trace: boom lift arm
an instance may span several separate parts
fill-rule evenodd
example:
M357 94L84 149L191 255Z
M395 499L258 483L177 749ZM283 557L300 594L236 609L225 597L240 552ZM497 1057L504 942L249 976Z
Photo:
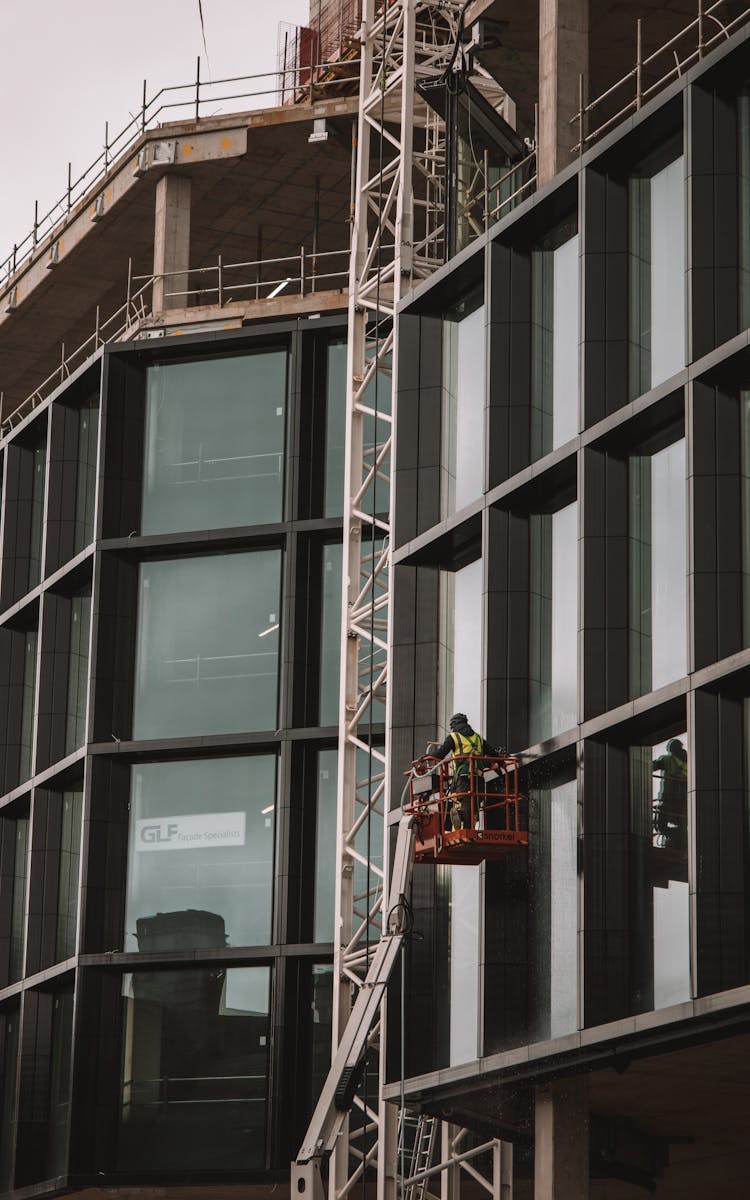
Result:
M405 938L409 931L409 908L406 897L411 881L417 820L412 814L400 819L387 905L385 925L363 984L360 989L297 1158L292 1164L291 1181L291 1196L314 1200L325 1200L321 1166L334 1147L354 1098L367 1041Z

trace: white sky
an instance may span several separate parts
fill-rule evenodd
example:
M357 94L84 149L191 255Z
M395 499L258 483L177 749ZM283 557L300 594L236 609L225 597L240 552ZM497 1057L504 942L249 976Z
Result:
M42 216L66 190L68 161L76 178L103 149L105 121L109 121L110 139L140 107L143 79L147 79L149 97L162 87L194 81L197 55L202 55L201 77L223 78L275 70L279 22L306 23L310 0L202 0L210 68L206 64L196 0L77 0L64 5L60 0L0 0L0 134L3 150L3 170L0 179L0 260L32 229L35 198ZM229 112L243 106L236 103L220 106Z

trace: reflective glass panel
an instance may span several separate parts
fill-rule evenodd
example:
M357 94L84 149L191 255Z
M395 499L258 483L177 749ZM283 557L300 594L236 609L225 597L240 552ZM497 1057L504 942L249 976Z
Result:
M687 798L688 774L686 733L682 733L656 746L631 746L631 867L633 951L635 965L633 1007L636 1012L675 1004L690 999L690 941Z
M743 640L745 646L750 645L750 390L740 390L741 446L742 529L742 575L743 597Z
M570 235L574 222L568 222L532 251L532 272L531 447L532 459L537 459L575 436L578 431L578 379L579 323L579 239L577 234Z
M50 1064L50 1092L47 1171L49 1178L65 1174L68 1158L68 1144L71 1109L71 1069L72 1047L73 993L72 988L55 994L53 1002L51 1059Z
M738 131L738 173L739 213L738 230L739 306L740 328L745 329L750 323L750 90L746 87L739 92L737 109Z
M32 589L40 582L41 574L45 492L46 486L46 443L42 443L33 450L30 511L30 520L28 560L28 590Z
M97 405L81 407L77 410L78 430L78 446L75 517L74 552L78 553L92 541L94 533L94 521L96 494L96 479L98 444L98 431L99 413Z
M269 968L201 969L135 973L123 978L122 1084L117 1168L128 1171L209 1169L223 1171L258 1169L264 1166L269 1027Z
M62 810L57 905L56 959L60 961L72 956L76 951L77 933L78 899L83 795L81 791L66 791L61 796Z
M72 596L70 603L70 621L66 728L65 751L70 753L85 742L88 688L89 642L91 611L91 596L87 593Z
M339 724L339 690L341 630L342 551L340 543L324 546L322 557L322 601L320 667L320 697L318 723L322 726Z
M337 772L338 750L321 750L317 755L318 773L315 866L314 919L314 942L334 941L336 832L337 814Z
M629 467L630 505L630 687L634 697L656 689L684 675L687 669L686 481L685 443L682 439L653 454L631 457Z
M37 662L37 630L28 630L24 636L23 688L22 695L20 735L19 766L19 783L30 777L32 768L34 740L36 694Z
M133 737L145 738L276 729L280 603L281 551L264 551L147 562L140 567L140 577Z
M11 822L15 827L12 892L11 901L11 920L9 958L9 979L12 983L22 978L24 969L26 938L26 907L28 884L28 845L29 823L28 817L22 817Z
M480 293L475 293L445 318L443 329L442 467L441 508L444 517L457 511L483 494L484 477L485 333L485 310Z
M686 359L685 324L685 207L684 158L676 157L681 147L681 138L644 162L630 179L629 190L630 224L630 394L634 398L684 368Z
M124 949L143 952L267 944L271 935L276 779L275 756L249 756L245 757L140 764L132 768L127 898Z
M324 501L324 516L331 517L343 515L346 417L346 389L347 345L345 341L328 344L326 364L326 423Z
M573 503L553 513L532 514L529 519L530 547L530 645L529 668L529 735L531 743L541 742L577 724L578 549L577 504Z
M19 1010L15 1008L3 1010L0 1014L0 1034L2 1038L2 1073L0 1079L0 1094L2 1106L0 1113L0 1187L4 1192L11 1190L13 1179L13 1154L17 1125L16 1091L19 1037Z
M230 357L151 366L147 373L146 426L141 532L146 533L198 530L281 521L287 377L287 351L276 348Z

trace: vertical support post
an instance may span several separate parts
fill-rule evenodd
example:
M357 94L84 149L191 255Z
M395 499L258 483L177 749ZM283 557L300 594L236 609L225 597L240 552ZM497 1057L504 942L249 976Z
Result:
M536 1087L535 1106L535 1147L534 1200L579 1200L589 1194L589 1119L587 1081L583 1075L570 1079L559 1080Z
M637 18L636 45L636 110L640 110L642 102L642 18Z
M186 298L170 296L171 280L175 277L187 276L189 268L191 206L191 182L188 176L167 173L157 183L155 213L153 311L158 312L186 306Z
M702 59L704 47L704 9L703 0L698 0L698 60Z
M35 200L34 209L33 241L33 246L36 247L38 238L38 200Z
M67 212L69 213L71 209L72 176L72 165L69 160L67 168Z
M223 259L221 254L219 254L217 267L218 273L218 303L219 307L223 307Z
M100 342L100 306L96 305L95 322L95 348L98 349Z
M537 161L537 172L540 185L549 182L570 160L576 128L575 121L576 77L587 74L589 51L589 0L539 0L539 131Z
M584 76L580 72L579 77L579 156L583 154L585 147L584 103Z
M304 297L306 286L306 269L305 250L304 245L300 247L300 296Z
M144 78L142 89L141 122L141 133L144 134L146 127L147 90L147 80Z
M132 283L132 257L129 257L128 262L127 287L126 298L126 325L129 324L130 318Z
M457 1126L442 1121L440 1129L441 1135L441 1162L448 1164L440 1174L440 1192L441 1200L460 1200L461 1192L461 1166L454 1161L454 1141L458 1131Z
M199 119L200 99L200 77L201 59L199 55L197 58L196 79L195 111L195 117L196 123Z
M105 175L108 170L109 164L109 152L108 129L108 122L105 122L104 152L104 165Z

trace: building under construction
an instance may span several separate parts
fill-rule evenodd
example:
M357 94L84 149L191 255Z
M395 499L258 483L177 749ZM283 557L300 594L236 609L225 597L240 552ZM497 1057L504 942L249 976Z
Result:
M303 1194L413 1200L553 1200L744 1197L750 1162L750 367L750 8L739 0L542 0L525 8L498 0L313 0L307 27L281 26L275 72L162 88L80 176L71 169L54 205L0 252L0 727L0 1192L21 1200L65 1194L172 1200ZM458 711L488 742L436 755Z

